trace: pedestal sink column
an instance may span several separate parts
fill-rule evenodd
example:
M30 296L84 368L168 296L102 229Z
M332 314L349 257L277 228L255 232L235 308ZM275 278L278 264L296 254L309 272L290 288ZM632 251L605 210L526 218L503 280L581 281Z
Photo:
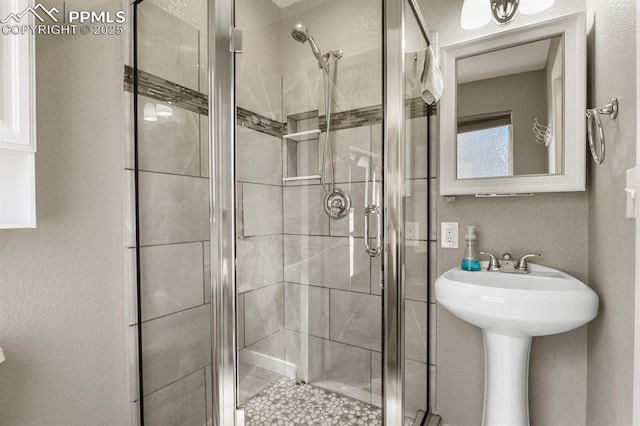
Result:
M531 337L525 336L513 336L490 330L482 329L485 353L485 386L483 419L482 426L529 426L528 399L528 372Z

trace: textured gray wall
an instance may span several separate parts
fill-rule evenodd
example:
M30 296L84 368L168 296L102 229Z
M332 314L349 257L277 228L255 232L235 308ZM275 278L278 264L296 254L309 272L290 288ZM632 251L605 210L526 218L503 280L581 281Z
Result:
M560 193L556 194L537 194L530 198L492 199L479 199L469 196L456 197L456 201L448 203L440 196L437 201L437 227L442 222L460 222L461 232L466 224L478 225L479 248L502 253L508 251L515 255L539 251L544 255L540 262L560 269L586 282L588 278L588 201L586 193ZM532 346L529 389L531 419L532 425L546 425L550 424L577 425L585 424L587 395L587 331L584 327L574 331L554 336L535 338ZM482 414L484 373L484 358L481 334L479 329L457 318L438 306L437 310L436 409L447 425L480 425ZM462 1L422 0L420 4L430 30L439 33L440 41L444 45L502 31L492 24L473 31L462 30L459 25ZM555 3L552 8L538 15L519 17L508 29L586 9L583 1L564 1ZM440 274L459 264L463 250L438 248L436 273Z
M616 121L603 120L607 143L607 156L604 163L598 167L589 159L589 283L600 296L600 313L588 327L588 390L587 423L591 425L623 425L632 423L634 287L635 222L625 218L625 170L635 165L636 121L636 99L635 32L636 2L621 0L613 1L589 0L588 7L595 15L595 22L588 35L588 102L590 106L604 106L611 97L617 96L620 103L620 113Z
M36 157L38 228L33 230L0 230L0 264L2 293L0 297L0 343L8 359L0 367L0 425L85 424L128 424L129 420L123 272L122 149L121 99L122 89L122 38L116 36L37 36L37 116L38 150ZM119 9L120 1L84 1L67 1L67 9Z

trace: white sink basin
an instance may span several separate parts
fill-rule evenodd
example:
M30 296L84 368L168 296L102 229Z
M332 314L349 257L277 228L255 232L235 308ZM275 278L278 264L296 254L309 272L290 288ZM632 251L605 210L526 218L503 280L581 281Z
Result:
M529 274L516 274L486 271L488 262L482 262L482 271L472 272L464 271L459 267L449 270L437 279L435 285L436 298L439 304L458 317L482 329L485 351L485 390L482 426L529 426L528 403L528 363L532 336L539 336L560 333L580 327L596 317L598 310L598 297L594 291L580 281L561 271L548 267L529 263Z
M598 297L593 290L577 279L559 270L535 264L529 263L529 274L515 274L486 271L486 263L482 263L482 271L473 272L463 271L458 267L450 270L437 279L435 285L436 298L441 305L458 317L478 327L527 336L539 336L560 333L582 326L596 317L598 310Z

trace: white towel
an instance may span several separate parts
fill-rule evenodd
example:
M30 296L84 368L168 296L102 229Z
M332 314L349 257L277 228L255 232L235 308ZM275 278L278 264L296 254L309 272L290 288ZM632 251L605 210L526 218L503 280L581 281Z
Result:
M442 73L439 67L433 50L430 45L424 52L424 66L422 75L420 79L421 83L421 95L423 99L428 105L438 101L442 95L444 87L444 81ZM418 55L419 60L421 55Z

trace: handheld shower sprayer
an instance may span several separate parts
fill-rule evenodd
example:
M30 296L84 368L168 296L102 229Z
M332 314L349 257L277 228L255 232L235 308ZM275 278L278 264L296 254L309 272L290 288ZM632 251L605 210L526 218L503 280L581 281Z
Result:
M331 218L338 219L344 217L349 214L351 202L350 196L347 191L341 189L335 188L334 179L334 169L331 145L331 106L332 102L331 97L332 90L331 83L332 78L331 69L331 59L338 60L342 58L342 50L334 50L323 54L314 39L309 33L308 28L301 24L297 24L292 29L291 34L293 39L303 44L308 41L313 54L318 62L318 66L322 69L323 74L325 101L326 127L324 145L322 151L321 176L321 184L326 194L324 207L326 212Z
M303 44L308 41L311 48L313 54L317 60L318 64L321 69L325 70L328 64L328 58L323 54L312 36L310 35L307 27L301 24L296 24L292 30L291 34L294 39L295 40Z

